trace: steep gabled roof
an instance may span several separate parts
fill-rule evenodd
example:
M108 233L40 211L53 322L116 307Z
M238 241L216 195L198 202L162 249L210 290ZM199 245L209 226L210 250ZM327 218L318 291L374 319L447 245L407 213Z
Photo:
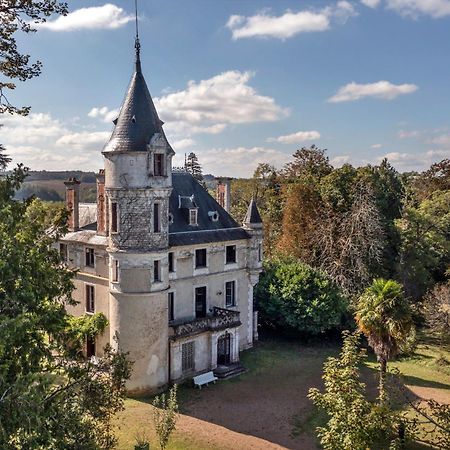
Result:
M256 202L252 196L252 198L248 208L245 219L244 220L244 224L262 224L262 221Z

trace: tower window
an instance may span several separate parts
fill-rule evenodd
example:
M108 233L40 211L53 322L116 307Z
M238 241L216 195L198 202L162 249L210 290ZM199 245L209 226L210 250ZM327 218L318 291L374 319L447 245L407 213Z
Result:
M259 244L258 247L258 261L261 262L263 258L263 253L262 244Z
M203 268L207 267L207 250L205 249L197 249L195 255L195 267L198 268Z
M189 210L189 224L192 225L196 226L198 223L198 210L195 208L193 208Z
M174 254L173 252L169 252L168 255L168 261L169 269L169 273L171 273L175 272L174 261Z
M169 292L168 295L168 317L169 321L173 321L174 319L174 292Z
M95 312L95 289L93 285L86 285L86 293L85 291L86 299L86 312L93 313Z
M160 216L160 204L158 203L154 203L154 217L153 226L154 230L152 230L156 233L158 233L161 231Z
M154 175L157 176L163 176L164 174L164 168L163 159L164 155L162 154L154 154Z
M161 280L161 272L160 261L158 260L153 262L153 276L154 282L160 282Z
M119 261L117 260L113 260L113 281L116 282L119 280Z
M113 232L113 233L118 231L118 206L116 202L111 202L111 232Z
M236 246L234 245L228 245L230 246L226 246L226 264L229 264L236 263Z
M67 262L68 258L68 248L67 244L60 243L60 255L61 259L63 262Z

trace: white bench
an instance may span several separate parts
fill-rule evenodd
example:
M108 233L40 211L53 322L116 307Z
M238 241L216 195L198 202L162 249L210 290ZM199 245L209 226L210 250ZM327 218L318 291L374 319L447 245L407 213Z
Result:
M199 387L201 390L202 385L207 385L212 382L214 382L215 383L218 379L213 373L212 371L205 373L194 377L193 380L195 385Z

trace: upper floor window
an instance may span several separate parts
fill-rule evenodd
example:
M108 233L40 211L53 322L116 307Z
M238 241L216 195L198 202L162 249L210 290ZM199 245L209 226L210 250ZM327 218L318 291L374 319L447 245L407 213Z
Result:
M60 256L62 261L66 262L68 259L68 248L67 244L61 243L60 242L59 248Z
M168 255L168 261L169 269L169 273L171 273L175 272L174 259L174 254L173 252L169 252Z
M161 265L159 260L155 260L153 264L153 276L154 282L158 282L161 281Z
M263 253L262 244L259 244L258 247L258 261L261 262L263 258Z
M85 253L85 265L88 267L95 267L95 253L94 248L86 248Z
M195 208L191 208L193 209L189 209L189 224L192 225L196 226L198 223L198 210Z
M111 232L117 232L118 230L118 206L116 202L111 202Z
M86 312L93 313L95 312L95 289L93 285L86 285L85 289L86 289L85 293L86 307Z
M119 262L116 258L116 260L113 260L113 269L112 267L113 273L113 281L116 282L119 280Z
M169 321L173 321L174 319L174 292L169 292L168 295L168 317Z
M236 263L236 246L234 245L228 245L230 246L226 246L226 264Z
M159 233L161 230L160 210L160 204L158 203L154 203L154 215L153 226L153 230L155 233Z
M195 253L195 267L198 268L202 268L207 267L207 250L205 249L197 249Z
M225 289L226 296L225 303L226 307L236 306L236 285L235 281L228 281L230 282L226 282Z
M158 153L154 154L154 175L157 176L163 176L164 174L164 155L162 154L156 154Z

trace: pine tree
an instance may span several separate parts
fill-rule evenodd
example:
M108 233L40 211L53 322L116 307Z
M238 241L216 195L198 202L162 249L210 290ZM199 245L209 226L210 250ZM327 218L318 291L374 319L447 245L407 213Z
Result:
M191 174L197 181L202 182L203 180L202 168L195 153L191 152L187 157L186 161L185 162L185 170Z

